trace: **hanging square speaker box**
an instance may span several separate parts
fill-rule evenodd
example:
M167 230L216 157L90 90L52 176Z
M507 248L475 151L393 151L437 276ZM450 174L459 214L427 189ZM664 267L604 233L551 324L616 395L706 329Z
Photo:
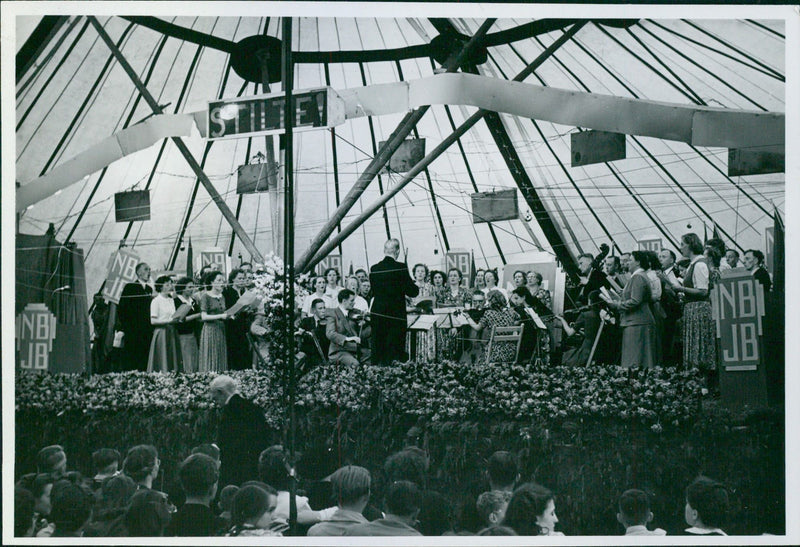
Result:
M471 194L473 215L473 223L480 223L507 220L511 220L519 218L517 191L516 189L511 189L502 191L477 193Z
M265 192L268 190L268 172L269 168L267 163L258 163L256 164L248 164L240 166L237 171L237 194L247 194Z
M115 222L121 222L144 221L150 220L150 197L149 190L141 190L115 193Z
M626 158L626 143L625 134L593 130L589 131L575 132L571 134L571 166L574 167L617 160Z
M740 176L777 173L785 172L785 152L781 149L776 151L776 147L769 147L757 148L749 149L729 149L728 160L728 176Z
M425 138L421 139L407 139L402 142L390 159L387 169L397 173L403 173L407 172L415 165L425 157ZM379 149L385 145L385 140L379 143Z

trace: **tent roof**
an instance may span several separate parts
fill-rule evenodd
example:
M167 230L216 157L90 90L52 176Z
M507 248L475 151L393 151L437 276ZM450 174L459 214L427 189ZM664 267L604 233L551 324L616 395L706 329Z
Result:
M526 172L573 254L597 251L599 244L614 242L620 250L634 249L640 239L659 238L668 249L686 231L711 234L715 222L727 243L744 248L764 248L764 229L771 224L773 206L784 212L784 174L727 177L727 149L703 148L645 137L627 137L627 158L608 164L570 167L570 136L576 128L500 114L502 125ZM565 89L669 102L775 112L785 112L785 32L783 20L712 20L640 19L627 28L589 23L525 81ZM127 157L42 201L20 215L19 232L40 234L53 222L59 239L69 238L85 251L89 292L99 289L108 258L122 240L156 268L182 268L186 261L185 241L178 241L184 224L196 252L207 247L231 248L231 230L172 143L167 141ZM485 123L479 123L394 199L342 244L343 265L359 267L376 261L388 233L401 239L410 263L423 262L438 268L448 248L473 249L478 266L512 264L538 249L553 253L538 223L512 220L478 225L472 224L470 194L517 187L504 157ZM62 25L17 86L16 179L23 185L110 135L152 114L84 16L72 16ZM293 20L293 50L309 61L296 65L294 89L328 85L338 89L430 77L440 64L428 56L429 44L448 27L470 37L484 19L298 17ZM260 85L245 81L229 67L230 54L218 48L261 33L280 38L280 17L174 17L160 13L159 20L193 32L212 46L172 37L121 17L98 18L161 105L170 113L203 110L210 99L262 93ZM333 130L308 131L295 134L296 250L301 254L403 115L397 114L349 120ZM265 150L265 138L218 141L210 147L197 135L184 140L261 251L272 251L270 217L273 207L267 194L236 196L236 168ZM558 29L531 36L532 24L543 20L500 18L489 31L498 43L487 48L488 60L477 68L480 74L494 78L512 78L563 33ZM426 138L429 151L476 110L470 106L432 106L417 126L418 137ZM114 193L134 188L151 190L151 221L132 224L114 222ZM385 173L372 184L347 219L353 218L399 178ZM411 52L409 58L359 62L316 53L342 51L384 56L397 51ZM18 50L38 19L16 18ZM238 241L232 243L233 264L249 258ZM529 210L520 197L523 214Z

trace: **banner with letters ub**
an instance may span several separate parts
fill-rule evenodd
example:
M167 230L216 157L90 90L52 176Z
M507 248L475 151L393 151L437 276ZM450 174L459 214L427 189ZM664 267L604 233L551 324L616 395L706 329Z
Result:
M727 271L711 291L712 316L716 324L716 337L720 340L718 361L726 371L754 371L763 365L761 339L763 332L763 320L765 313L765 306L763 286L757 282L750 272L742 268Z

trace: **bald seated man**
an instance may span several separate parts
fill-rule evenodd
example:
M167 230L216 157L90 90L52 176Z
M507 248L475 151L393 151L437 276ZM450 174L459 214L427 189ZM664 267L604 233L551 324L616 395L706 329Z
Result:
M219 375L209 383L209 394L214 403L222 411L217 431L216 444L220 451L220 467L219 490L230 484L239 485L246 481L257 479L259 454L273 443L274 432L268 427L263 410L253 402L241 396L236 380L226 375Z
M394 360L404 362L409 358L405 348L407 321L405 296L416 297L419 293L419 289L411 277L406 263L398 261L400 246L399 240L392 238L384 244L384 259L370 268L369 278L374 297L370 313L373 346L372 351L373 360L379 364L391 364Z

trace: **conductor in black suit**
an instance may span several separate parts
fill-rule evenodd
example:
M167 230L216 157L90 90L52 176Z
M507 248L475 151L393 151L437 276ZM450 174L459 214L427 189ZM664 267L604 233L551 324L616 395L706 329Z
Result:
M398 239L389 239L384 245L384 259L371 267L369 276L374 298L371 310L372 337L373 343L372 353L376 362L382 364L389 364L396 360L406 361L408 356L405 350L405 342L407 325L406 304L405 296L416 297L419 293L419 289L410 276L406 263L398 261L400 246Z
M124 333L124 370L128 371L133 370L145 371L147 367L148 356L153 332L153 327L150 321L150 308L153 295L153 288L146 283L150 277L151 269L148 264L142 262L137 265L135 269L137 280L126 284L122 291L118 308L118 318L121 329Z
M244 398L239 394L238 387L234 379L226 375L218 375L209 385L210 395L217 407L222 409L221 417L219 422L216 443L220 451L220 465L219 490L230 484L239 485L246 481L258 479L258 455L271 444L271 434L262 409L250 400Z

